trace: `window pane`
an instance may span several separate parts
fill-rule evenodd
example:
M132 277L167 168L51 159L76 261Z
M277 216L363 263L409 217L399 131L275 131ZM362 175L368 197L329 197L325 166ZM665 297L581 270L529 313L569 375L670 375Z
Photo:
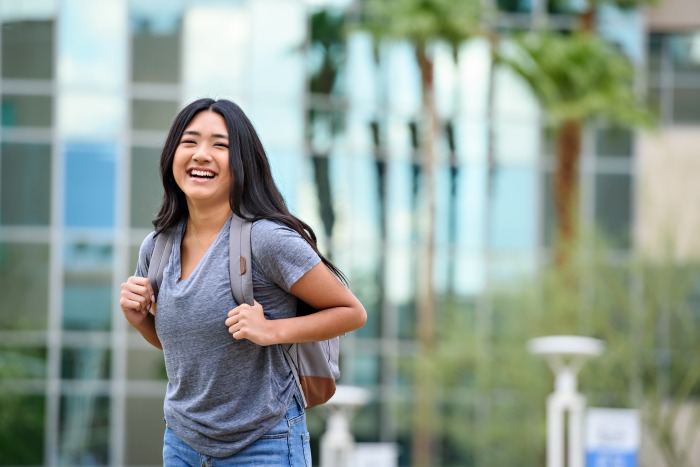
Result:
M61 398L60 411L59 452L58 465L107 465L109 460L109 398L86 393L82 394L66 395Z
M34 144L17 144L5 143L0 146L0 184L0 223L6 225L48 225L50 220L51 166L51 149L50 145Z
M78 379L87 380L108 379L110 376L110 353L109 349L87 346L78 348L63 348L61 366L61 377L64 379Z
M181 25L181 17L174 14L169 14L156 17L142 16L135 16L131 18L132 40L132 76L134 82L178 83L180 75Z
M125 465L162 465L162 451L164 424L163 419L163 404L162 397L147 397L128 397L126 403L126 425L124 431L126 437L125 456Z
M596 187L595 200L596 212L595 216L597 224L616 246L625 247L630 247L630 228L632 220L632 183L630 175L608 174L597 174L596 179Z
M2 286L2 299L0 303L0 329L7 330L30 330L34 331L47 329L49 257L49 245L10 243L0 243L0 282Z
M53 21L14 21L2 24L2 77L9 78L50 79L53 77L54 61L53 47L54 25Z
M163 197L163 190L159 172L160 150L155 148L140 148L136 147L132 149L130 204L131 208L131 227L152 228L151 222L157 213Z
M534 170L526 168L500 166L495 173L493 189L492 193L490 237L488 240L490 248L495 251L530 251L536 247L536 239L537 227L535 223L537 219L532 214L536 212L537 176Z
M1 465L44 465L44 443L45 397L21 394L7 391L0 391L0 441Z
M633 149L633 134L628 128L612 127L598 129L596 135L596 154L601 157L631 157Z
M72 227L110 227L114 225L114 211L115 169L116 149L113 145L105 144L87 144L73 143L66 146L66 167L65 184L66 188L65 207L65 225Z
M65 262L66 266L63 308L63 324L65 330L109 330L111 326L112 294L111 279L112 247L108 245L102 245L79 243L67 245L65 251Z
M700 33L694 34L675 34L668 36L669 47L668 48L670 52L675 71L680 72L700 72L700 58L697 51L700 46Z
M175 102L147 100L132 100L132 128L136 130L160 130L167 132L179 110L179 104Z
M50 127L52 123L52 98L48 96L6 95L2 95L2 126L7 127L16 127L20 126L37 127Z
M647 99L647 103L649 107L649 110L662 119L668 118L662 111L668 100L669 96L668 88L662 88L655 86L650 86L648 90ZM663 121L660 123L669 123L664 121Z
M648 71L650 80L656 80L659 78L655 75L660 71L663 51L664 35L655 33L649 35L648 42L648 54L647 59Z
M407 303L397 305L396 308L398 310L399 338L404 339L411 339L416 338L417 334L416 331L417 313L415 300Z
M497 0L496 4L498 9L505 12L512 13L525 13L530 12L532 8L532 4L531 0Z
M345 384L351 384L363 386L372 386L377 385L381 382L379 377L380 369L380 364L379 357L375 355L353 355L354 378L353 381L349 381Z
M698 77L698 88L684 88L676 87L673 91L673 121L677 123L696 123L700 122L700 74Z
M127 356L127 378L134 380L163 380L167 379L162 351L154 348L150 348L146 350L140 349L129 349Z
M47 352L46 348L10 348L4 349L0 348L0 379L46 379Z
M125 39L127 24L126 10L120 2L96 2L92 0L70 0L70 2L61 2L58 41L58 59L59 77L62 84L75 88L87 87L120 92L126 80L127 50L128 45Z
M130 250L129 261L128 272L130 276L135 272L138 263L138 259L140 247L140 242L138 246L133 246L128 250Z

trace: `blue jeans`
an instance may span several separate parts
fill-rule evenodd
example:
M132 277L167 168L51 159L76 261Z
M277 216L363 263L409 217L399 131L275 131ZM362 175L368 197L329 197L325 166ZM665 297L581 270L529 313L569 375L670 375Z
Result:
M284 417L269 431L259 439L233 455L225 458L213 457L201 454L190 447L175 434L171 429L166 427L164 436L163 459L163 467L215 467L234 466L279 467L283 466L298 467L311 467L310 436L307 429L305 411L295 396L291 405Z

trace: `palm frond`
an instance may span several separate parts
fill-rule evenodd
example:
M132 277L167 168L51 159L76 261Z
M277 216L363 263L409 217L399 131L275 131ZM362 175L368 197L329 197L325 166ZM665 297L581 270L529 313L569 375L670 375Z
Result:
M622 53L606 42L589 34L574 34L566 36L549 32L527 34L515 37L511 49L499 57L499 62L511 69L525 81L550 118L557 122L570 119L579 120L602 117L621 124L643 124L651 122L651 116L634 90L634 69Z

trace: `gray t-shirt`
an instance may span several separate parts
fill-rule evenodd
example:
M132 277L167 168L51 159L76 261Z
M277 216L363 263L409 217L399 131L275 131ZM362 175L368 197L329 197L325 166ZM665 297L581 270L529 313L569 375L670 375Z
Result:
M237 305L231 291L229 265L229 218L216 239L189 277L181 281L181 243L185 224L183 220L177 227L171 255L164 271L163 280L157 299L156 330L163 347L168 380L164 404L165 420L169 427L190 446L201 453L216 457L227 457L244 448L271 429L287 411L295 390L293 375L279 345L261 346L247 340L234 340L224 323L228 312ZM296 298L287 292L295 282L320 261L319 257L298 233L274 221L263 220L254 222L251 233L254 297L262 306L267 319L289 318L295 316ZM136 275L145 277L155 243L152 232L142 243Z

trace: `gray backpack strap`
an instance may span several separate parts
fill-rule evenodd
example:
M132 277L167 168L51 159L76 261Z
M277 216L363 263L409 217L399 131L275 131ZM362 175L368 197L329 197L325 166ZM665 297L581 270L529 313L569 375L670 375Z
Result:
M284 356L290 367L301 396L304 407L308 407L308 403L306 399L303 386L299 375L298 364L298 354L296 351L298 347L297 344L281 344L280 347L282 348Z
M162 282L164 270L171 253L173 245L174 229L166 229L155 236L155 243L154 250L151 257L148 269L147 277L151 283L156 299Z
M235 214L232 214L230 229L230 236L229 240L230 244L229 254L230 258L230 279L232 292L235 299L238 304L246 303L252 306L254 302L252 278L251 230L252 226L251 222L243 220Z
M230 278L233 295L238 304L246 303L250 305L254 304L252 277L252 264L251 235L252 223L233 214L230 226ZM292 372L305 406L307 405L299 373L297 359L291 354L296 354L294 344L282 344L280 346Z

